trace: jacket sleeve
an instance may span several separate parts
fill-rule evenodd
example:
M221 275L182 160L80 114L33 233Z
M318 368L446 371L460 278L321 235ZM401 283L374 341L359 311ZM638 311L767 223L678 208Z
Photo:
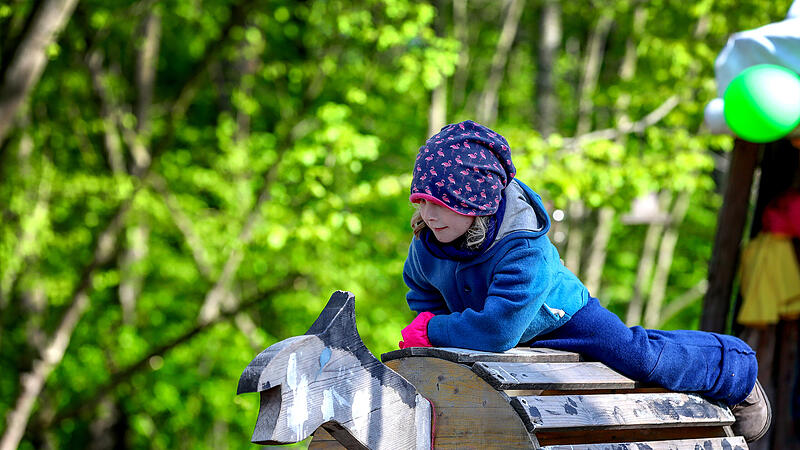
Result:
M542 324L542 328L556 322L557 318L543 310L542 306L560 276L553 268L553 262L548 263L541 249L535 247L527 240L520 240L520 244L511 248L495 266L483 309L479 311L468 308L461 312L455 312L445 315L438 315L430 320L428 327L428 336L434 346L457 347L496 352L508 350L518 344L525 331L537 320L550 323Z
M410 309L418 313L425 312L430 312L436 315L446 314L451 313L445 302L442 295L425 277L419 263L413 240L407 258L404 265L403 276L404 281L409 289L406 298Z

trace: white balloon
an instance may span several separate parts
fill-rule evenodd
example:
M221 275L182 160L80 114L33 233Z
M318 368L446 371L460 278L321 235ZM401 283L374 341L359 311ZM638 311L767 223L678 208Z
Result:
M706 105L704 112L704 121L713 135L714 134L733 134L731 130L726 123L724 115L724 100L721 98L715 98Z

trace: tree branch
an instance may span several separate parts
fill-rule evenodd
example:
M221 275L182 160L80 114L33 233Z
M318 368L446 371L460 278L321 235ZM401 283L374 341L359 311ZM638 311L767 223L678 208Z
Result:
M250 211L238 236L235 244L231 249L220 276L214 286L207 294L198 316L198 322L202 323L214 320L218 316L230 284L244 257L244 250L252 238L252 231L261 218L262 207L271 199L270 189L278 174L279 160L266 172L264 185L259 194L257 201Z
M47 63L47 57L46 52L49 45L56 41L59 34L73 13L78 0L45 0L34 14L33 21L27 33L23 38L12 59L8 64L0 88L0 145L4 142L14 120L15 114L39 79Z
M642 133L649 127L654 125L659 122L671 112L679 103L679 95L672 95L659 106L638 121L628 124L621 124L617 127L593 131L571 138L565 139L564 150L573 151L577 149L583 144L597 140L608 140L615 139L623 135L633 133Z
M218 315L208 321L196 324L178 336L156 347L136 362L117 372L111 374L109 381L86 397L76 402L69 408L55 415L46 426L51 427L65 420L76 416L95 407L99 401L115 388L128 380L134 375L146 368L151 358L164 355L171 350L185 343L212 326L235 316L242 312L291 287L301 276L296 274L285 279L277 285L263 292L258 293L248 300L239 303L233 308L220 311Z
M88 293L91 288L92 278L95 270L107 262L112 255L117 235L122 225L123 219L129 208L131 202L126 202L114 217L111 222L99 237L93 260L84 270L79 283L74 290L68 307L53 335L48 341L40 357L35 360L31 372L21 375L21 389L14 408L8 413L7 426L0 442L0 450L12 450L17 448L28 422L35 401L42 389L47 378L62 359L76 325L89 303Z
M693 302L703 297L708 288L708 279L701 279L701 280L678 297L665 305L660 314L659 321L656 328L662 327L666 322Z
M173 221L182 234L187 245L192 253L194 261L201 275L207 280L213 280L213 270L207 256L207 252L200 238L194 231L191 221L181 208L177 200L170 191L164 179L160 175L152 174L149 178L150 185L160 194L171 215Z

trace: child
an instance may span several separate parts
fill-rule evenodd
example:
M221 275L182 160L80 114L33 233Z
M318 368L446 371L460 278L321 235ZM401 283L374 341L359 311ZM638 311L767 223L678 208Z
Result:
M737 337L706 332L649 330L638 326L630 328L589 294L585 286L563 264L546 234L551 224L539 196L516 178L508 144L504 137L471 120L446 126L421 147L414 168L410 201L420 205L411 222L414 235L404 267L404 280L410 289L406 297L410 308L420 314L402 331L401 348L419 346L457 347L500 352L518 345L553 348L577 352L604 363L633 379L662 386L674 391L695 392L730 405L736 417L735 430L750 442L765 435L771 421L771 407L757 379L757 364L754 351Z

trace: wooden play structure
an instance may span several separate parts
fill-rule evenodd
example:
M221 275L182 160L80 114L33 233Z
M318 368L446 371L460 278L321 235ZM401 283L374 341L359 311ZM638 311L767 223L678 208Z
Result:
M555 350L518 347L500 354L453 348L409 348L382 354L382 363L369 353L358 335L355 322L354 294L337 290L306 335L289 338L266 349L249 364L240 378L238 393L259 392L262 400L251 442L263 444L297 443L313 436L309 449L543 448L552 450L559 449L747 449L746 441L730 431L734 418L726 406L708 401L699 395L671 392L658 387L641 385L598 362L586 361L579 354Z
M742 326L735 321L742 299L738 291L737 274L741 259L741 246L761 231L761 217L766 206L781 194L800 186L800 143L797 135L794 146L790 138L766 144L756 144L737 139L732 152L722 207L719 213L718 226L709 271L709 287L704 300L700 328L707 331L726 332L729 322L733 324L732 330L755 349L759 363L759 379L772 403L774 414L774 423L766 436L750 446L755 449L800 449L800 423L797 408L800 367L800 322L797 317L781 317L779 321L759 326ZM800 261L800 239L794 238L793 242L796 260Z

